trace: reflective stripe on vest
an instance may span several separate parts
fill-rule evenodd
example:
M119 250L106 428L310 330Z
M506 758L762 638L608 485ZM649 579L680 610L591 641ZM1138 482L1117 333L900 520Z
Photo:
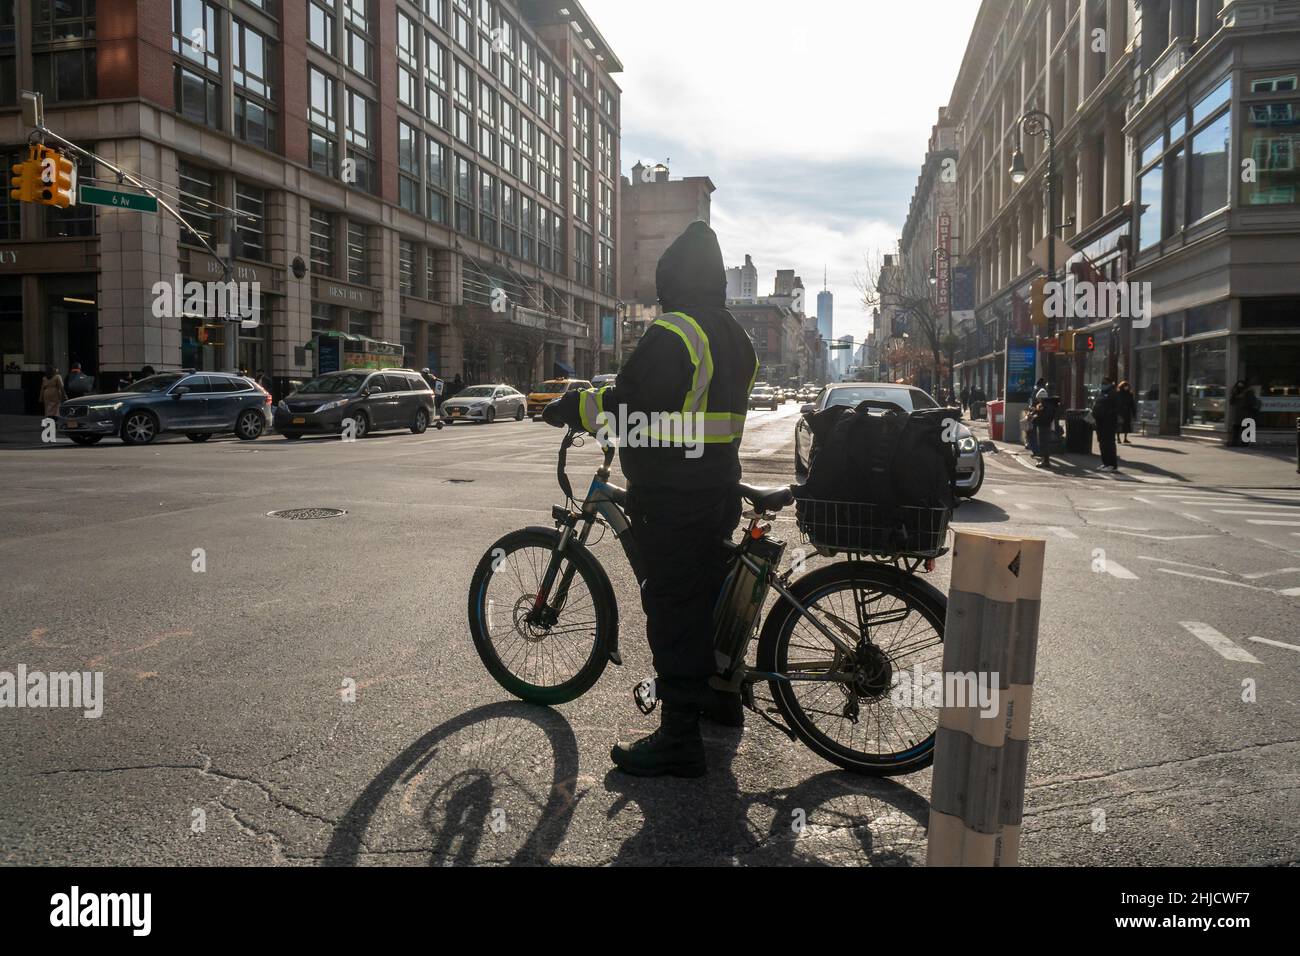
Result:
M580 394L579 411L583 429L595 435L600 425L600 417L604 412L604 393L610 386L606 385L600 389L593 389L583 390Z

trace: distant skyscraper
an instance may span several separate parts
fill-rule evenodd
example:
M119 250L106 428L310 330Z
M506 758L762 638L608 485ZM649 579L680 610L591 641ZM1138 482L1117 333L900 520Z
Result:
M757 270L750 255L745 255L745 266L726 269L727 283L727 300L751 303L757 302Z
M832 340L833 332L833 295L826 286L826 279L824 273L824 288L817 296L817 323L818 333L824 343L828 343Z

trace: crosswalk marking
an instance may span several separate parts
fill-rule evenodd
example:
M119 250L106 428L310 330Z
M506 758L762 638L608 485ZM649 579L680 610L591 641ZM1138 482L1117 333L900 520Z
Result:
M1214 650L1227 660L1257 664L1261 662L1247 651L1237 645L1223 634L1204 622L1187 621L1179 622L1182 627Z
M1255 636L1250 636L1249 641L1265 644L1271 646L1288 649L1300 652L1300 646L1285 643L1278 641Z
M1268 520L1253 518L1247 520L1248 524L1268 526L1300 527L1300 520Z
M1078 536L1074 533L1062 527L1056 526L1050 526L1046 529L1063 539L1072 540L1077 540Z
M1270 590L1254 585L1230 580L1223 578L1215 578L1204 575L1200 575L1168 568L1158 568L1157 572L1225 584L1242 588L1257 590Z
M1166 558L1149 556L1140 556L1138 560L1176 565L1192 568L1198 570L1208 571L1215 574L1225 575L1229 573L1225 571L1172 560Z
M1294 509L1274 510L1259 511L1255 510L1223 509L1213 509L1214 513L1219 514L1246 516L1271 517L1279 517L1295 515L1297 513Z
M1264 572L1260 572L1242 575L1242 577L1248 580L1255 580L1263 578L1296 572L1300 572L1300 568L1285 568L1279 570Z
M1113 577L1123 580L1139 580L1138 576L1113 560L1106 559L1104 563L1104 570Z

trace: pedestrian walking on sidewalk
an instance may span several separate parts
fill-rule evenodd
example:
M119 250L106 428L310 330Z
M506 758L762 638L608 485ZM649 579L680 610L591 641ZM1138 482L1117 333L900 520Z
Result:
M1114 473L1119 472L1116 443L1116 434L1119 421L1119 414L1117 394L1113 381L1108 378L1103 381L1102 388L1092 408L1102 465L1096 470Z
M67 397L63 379L52 366L46 367L40 388L40 397L45 417L55 417L58 413L59 406Z
M1051 464L1050 452L1056 416L1056 399L1052 396L1046 379L1040 378L1036 384L1032 401L1033 449L1039 460L1038 467L1049 468Z
M1136 400L1129 381L1120 382L1116 396L1118 417L1118 431L1120 443L1131 444L1128 437L1132 429L1132 424L1136 414Z

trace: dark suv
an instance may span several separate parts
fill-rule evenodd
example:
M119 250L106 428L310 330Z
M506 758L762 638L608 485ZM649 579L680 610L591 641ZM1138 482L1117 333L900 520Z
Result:
M416 434L423 433L434 420L434 393L420 374L406 369L391 368L379 370L352 369L326 373L306 382L277 405L274 414L274 426L286 439L295 440L306 434L339 434L343 429L344 420L355 421L354 436L359 439L380 430L406 428Z
M183 433L194 442L206 441L214 434L234 432L242 441L259 438L267 424L270 395L248 378L227 373L162 372L145 378L120 392L68 399L60 405L56 431L80 445L94 445L106 436L119 436L126 444L147 444L163 433Z

